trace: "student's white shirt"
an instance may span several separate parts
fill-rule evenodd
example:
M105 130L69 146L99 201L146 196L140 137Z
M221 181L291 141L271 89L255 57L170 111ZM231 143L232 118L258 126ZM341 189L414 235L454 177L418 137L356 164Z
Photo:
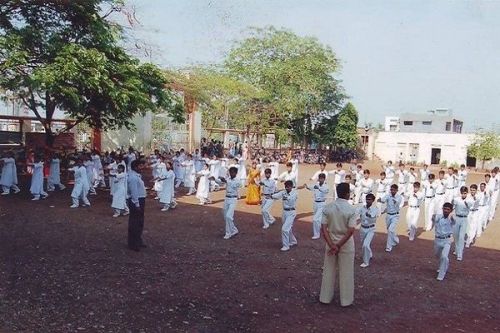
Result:
M324 170L319 170L314 173L314 175L309 179L313 181L318 181L319 177L319 176L322 172L325 176L325 182L328 178L328 171Z
M279 192L272 195L272 198L276 200L282 200L283 202L283 208L286 209L295 209L298 196L297 191L292 189L288 194L286 190L283 190Z
M329 171L329 173L334 175L334 184L339 184L345 181L345 176L346 172L343 170L331 170L333 171Z
M363 194L367 194L372 192L374 184L374 180L371 178L364 179L366 178L364 178L360 180L361 193L362 192Z
M296 175L293 171L289 172L288 171L288 170L284 172L278 177L278 180L284 182L289 180L293 182L293 186L296 187Z
M269 178L261 178L261 179L260 183L263 184L262 187L262 193L265 195L269 195L267 196L274 194L276 191L277 184L275 179Z
M420 169L420 178L422 182L428 180L428 175L429 177L430 171L427 169Z
M361 225L366 226L370 226L376 224L376 219L380 216L380 212L377 206L373 204L369 207L367 209L366 204L358 208L357 215L358 213L361 223Z
M397 171L398 179L398 183L401 184L407 184L408 182L408 175L410 173L406 170L399 170Z
M386 178L392 180L395 176L395 170L394 166L390 166L389 165L385 166L384 170L386 174Z
M326 182L320 185L319 181L314 185L306 185L307 189L313 192L314 201L317 202L321 201L322 202L326 201L326 197L329 192Z
M420 207L420 206L424 199L424 193L421 191L417 191L419 192L414 192L409 196L408 201L408 206L413 207Z
M426 180L422 182L422 186L424 190L425 197L429 198L435 197L436 191L436 183L434 180L431 184L429 181L430 180Z
M384 193L387 193L389 190L390 185L391 185L387 179L377 179L375 183L376 183L377 189L377 193L380 195Z
M235 198L239 196L239 189L241 186L241 181L236 176L233 180L233 178L229 178L225 181L227 181L226 186L226 197Z

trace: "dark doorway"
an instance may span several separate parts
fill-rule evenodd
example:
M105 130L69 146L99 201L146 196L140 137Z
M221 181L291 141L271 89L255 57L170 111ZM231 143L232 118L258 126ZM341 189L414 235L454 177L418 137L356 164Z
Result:
M431 151L431 164L440 164L440 160L441 150L440 148L432 148Z
M476 166L476 162L477 164L476 158L469 156L467 156L466 161L466 165L467 167L471 167L475 168Z

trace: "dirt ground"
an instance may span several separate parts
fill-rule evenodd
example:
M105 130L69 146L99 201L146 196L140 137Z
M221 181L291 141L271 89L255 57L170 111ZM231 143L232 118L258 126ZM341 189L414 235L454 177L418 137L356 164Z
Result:
M464 252L464 261L458 263L450 253L450 270L444 281L436 281L437 260L433 256L433 232L423 232L414 243L407 240L404 212L398 228L402 243L391 253L384 252L385 236L383 216L378 222L376 235L372 244L374 258L369 268L360 268L359 236L356 231L355 304L349 308L340 308L337 294L333 305L318 304L324 241L311 239L312 197L310 192L302 190L294 229L299 241L298 246L285 253L280 252L280 218L269 230L263 230L259 206L246 206L240 199L235 216L240 234L229 240L223 240L224 224L221 213L224 192L212 193L213 205L197 206L195 198L178 195L178 208L168 212L160 212L160 205L152 199L147 200L144 238L149 247L138 253L126 249L127 217L113 219L108 193L103 191L91 198L92 208L69 209L71 188L38 202L31 202L25 185L21 194L0 198L0 332L334 332L493 332L500 331L500 220L497 216L474 246ZM317 167L300 165L300 176L303 181L312 175ZM281 213L281 204L276 202L272 211L278 218ZM379 166L369 165L373 174L378 174ZM470 181L478 181L483 175L471 175Z

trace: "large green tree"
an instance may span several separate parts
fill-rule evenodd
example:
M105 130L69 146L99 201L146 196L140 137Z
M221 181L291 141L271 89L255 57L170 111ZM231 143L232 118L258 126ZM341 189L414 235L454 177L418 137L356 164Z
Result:
M25 0L5 0L0 3L0 88L7 90L31 110L44 127L47 137L47 144L51 145L55 136L61 132L69 130L71 125L56 133L52 127L54 116L57 110L64 111L68 117L75 120L75 124L85 122L92 127L100 129L133 128L131 120L134 115L150 111L167 110L178 121L182 116L182 109L174 106L172 93L164 88L168 82L161 70L154 65L147 63L143 64L126 53L122 46L123 36L121 27L110 20L111 14L118 12L122 9L123 1L111 0L62 1L56 0L39 1Z
M337 119L333 135L333 142L332 142L335 147L346 149L355 149L359 143L359 139L357 134L358 114L356 109L353 104L349 102L342 109L336 117Z
M468 148L468 154L473 157L482 162L482 169L484 169L484 165L486 161L496 158L500 158L500 136L496 133L492 131L487 132L479 132L475 135L473 140L471 144Z
M326 113L332 114L336 112L344 97L339 82L335 77L339 69L339 62L331 48L321 44L313 37L301 37L288 30L279 30L273 27L262 29L253 29L250 36L237 44L230 52L225 62L225 66L230 74L237 79L248 83L259 89L262 93L261 97L251 103L250 114L255 114L260 121L257 129L275 128L290 129L297 139L310 138L312 125L316 116ZM264 119L264 115L272 116ZM254 120L249 116L248 121Z
M259 90L253 86L247 83L229 76L222 68L211 66L205 67L194 67L186 70L178 71L166 71L167 75L171 80L176 82L183 91L191 97L195 99L202 112L202 124L204 128L243 128L249 120L248 104L253 100L260 96Z

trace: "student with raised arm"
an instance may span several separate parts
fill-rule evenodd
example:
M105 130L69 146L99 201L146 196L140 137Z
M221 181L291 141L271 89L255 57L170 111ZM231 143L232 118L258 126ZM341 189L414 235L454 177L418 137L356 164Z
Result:
M225 234L223 238L227 240L234 236L239 232L237 228L234 223L234 213L237 202L239 195L238 193L241 186L241 181L237 177L238 169L234 167L230 167L228 173L229 171L229 178L221 180L226 183L226 193L224 201L223 213L225 224Z
M386 195L378 201L386 204L386 208L383 213L387 213L386 214L387 239L385 252L391 252L394 246L397 246L399 243L399 239L396 233L396 229L399 222L399 218L400 210L404 201L403 197L398 193L398 187L396 184L392 184L390 188L390 193Z
M455 221L451 214L454 205L448 202L442 206L442 214L437 214L433 216L434 227L435 231L434 250L435 255L439 258L439 266L437 280L442 281L446 275L449 265L449 253L452 241L453 228Z
M357 223L360 224L360 235L362 247L362 257L363 261L359 267L365 268L369 266L373 253L371 249L371 243L375 234L375 227L378 216L380 216L380 210L373 204L375 200L375 196L372 193L366 194L365 203L363 206L359 208L359 219Z
M326 197L329 192L329 190L325 181L326 177L325 173L320 173L318 177L318 181L315 185L311 186L304 184L305 188L313 192L313 200L314 198L313 207L313 234L312 239L315 240L320 238L321 223L323 214L323 210L325 206L326 202Z
M269 167L264 172L264 178L262 178L259 184L262 188L261 210L263 219L263 229L268 229L270 225L274 224L275 220L270 211L273 203L272 195L276 192L276 181L272 177L271 179L272 171Z

